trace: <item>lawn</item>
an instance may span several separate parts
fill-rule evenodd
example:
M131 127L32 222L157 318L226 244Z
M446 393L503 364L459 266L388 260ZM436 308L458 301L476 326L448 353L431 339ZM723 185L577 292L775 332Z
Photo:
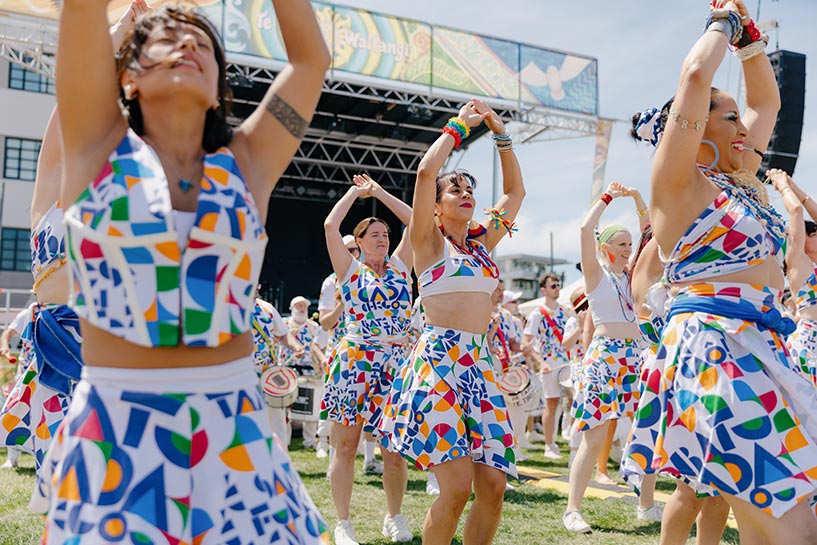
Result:
M584 518L594 527L594 533L576 537L562 528L561 519L566 503L566 494L561 492L564 478L557 476L538 483L536 478L512 483L515 489L506 492L503 516L495 541L497 545L599 544L610 545L653 545L658 542L659 524L640 522L635 519L635 505L632 497L600 499L586 498L583 505ZM0 470L0 545L37 545L42 529L42 518L28 512L27 504L34 478L33 459L24 454L20 470ZM362 475L362 458L358 458L356 470L357 476L352 499L352 519L360 542L379 545L389 543L380 533L384 511L385 499L379 477ZM327 462L316 458L313 451L300 450L300 439L294 439L292 458L318 508L333 528L335 519L329 486L325 478ZM403 512L415 534L414 544L419 545L422 520L433 498L425 494L425 473L411 469ZM521 466L529 472L566 475L565 462L544 460L540 451L526 451L531 459ZM722 544L739 544L737 531L727 527ZM659 492L670 494L674 486L670 481L660 480L657 487ZM454 540L455 544L461 544L462 524ZM0 449L0 460L5 461L5 449ZM548 483L556 483L552 489Z

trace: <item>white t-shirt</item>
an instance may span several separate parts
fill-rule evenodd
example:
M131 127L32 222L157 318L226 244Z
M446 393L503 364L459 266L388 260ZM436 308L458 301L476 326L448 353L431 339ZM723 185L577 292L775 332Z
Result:
M335 273L332 273L324 280L321 287L318 305L318 311L330 311L334 310L336 302L336 292L338 288Z
M19 336L23 331L30 320L33 312L33 308L36 304L36 301L26 308L20 311L6 328L14 331Z

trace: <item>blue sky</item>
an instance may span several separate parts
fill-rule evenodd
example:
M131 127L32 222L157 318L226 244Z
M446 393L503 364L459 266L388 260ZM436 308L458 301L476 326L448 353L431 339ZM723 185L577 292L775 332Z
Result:
M425 21L598 58L600 116L624 120L648 106L661 106L675 91L682 61L701 32L708 9L708 1L679 0L661 3L645 0L590 1L581 3L547 0L417 0L405 1L363 0L339 0L341 4ZM522 253L548 255L550 231L554 233L555 256L578 261L578 228L588 204L595 139L578 139L535 143L515 146L529 192L518 220L520 232L499 246L499 254ZM806 112L800 154L794 177L808 192L817 192L817 121L814 92L817 87L817 41L814 37L814 22L817 18L817 3L812 0L762 0L760 20L777 19L781 27L777 34L772 30L768 52L773 51L778 37L780 48L807 54ZM613 130L605 178L606 183L616 180L639 189L648 200L651 150L635 144L628 136L629 125L616 123ZM482 181L476 193L480 206L489 204L492 166L490 140L484 139L468 148L458 165L474 173ZM612 204L601 223L621 222L637 231L637 219L630 198ZM715 80L715 85L737 95L739 62L728 53ZM759 0L746 0L754 18ZM579 274L572 270L567 277L572 280Z

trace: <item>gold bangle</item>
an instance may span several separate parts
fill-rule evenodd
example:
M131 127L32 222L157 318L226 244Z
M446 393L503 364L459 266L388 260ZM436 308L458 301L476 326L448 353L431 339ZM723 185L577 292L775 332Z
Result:
M32 287L32 291L36 294L38 288L46 279L52 275L63 266L66 262L66 258L61 257L56 265L47 270L38 277L35 281Z
M643 217L647 215L648 213L648 209L639 209L641 210L637 210L637 214L639 217Z
M692 129L697 131L702 130L708 120L708 114L704 120L699 120L692 122L688 121L690 120L680 118L680 112L673 108L671 108L669 114L669 115L675 122L679 124L681 129Z

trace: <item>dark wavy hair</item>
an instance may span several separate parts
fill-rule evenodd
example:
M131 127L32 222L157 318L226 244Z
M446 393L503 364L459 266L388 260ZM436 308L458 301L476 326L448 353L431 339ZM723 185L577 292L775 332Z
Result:
M449 185L457 184L463 181L472 188L476 188L477 182L476 178L466 170L460 169L438 175L436 179L436 199L438 202L442 194Z
M675 95L663 105L660 111L660 116L659 129L661 134L663 134L668 120L669 114L675 99ZM709 112L713 111L718 105L722 91L716 87L711 87L709 110ZM636 127L643 112L639 112L632 115L631 122L631 128L629 133L632 138L637 141L642 141L636 131Z
M150 70L155 66L144 66L140 61L146 41L153 30L159 26L174 28L180 24L189 24L202 30L210 39L213 45L213 51L218 67L218 106L207 110L202 145L206 152L211 153L231 142L233 131L227 121L232 103L232 92L227 83L226 74L226 62L223 44L217 28L204 16L188 8L169 6L164 6L149 14L138 18L132 30L125 39L124 44L116 56L117 64L117 76L119 81L126 70L130 69L138 71ZM138 98L130 99L125 98L124 90L120 89L120 99L127 111L129 125L141 137L144 133L144 122Z
M814 222L809 220L804 220L805 226L805 231L807 236L809 236L817 232L817 223Z

